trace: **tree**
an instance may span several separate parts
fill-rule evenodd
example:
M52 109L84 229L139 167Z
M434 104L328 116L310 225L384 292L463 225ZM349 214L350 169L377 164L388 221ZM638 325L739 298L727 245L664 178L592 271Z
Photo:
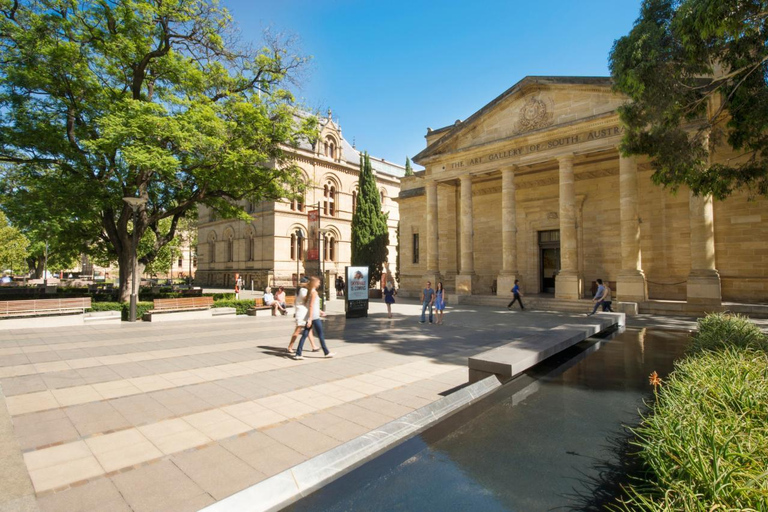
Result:
M351 229L351 265L370 267L369 284L373 284L381 279L383 265L387 260L389 239L387 221L388 215L382 212L381 201L374 174L372 169L369 155L366 151L361 157L360 164L360 172L358 185L359 193L357 207L353 215Z
M303 187L298 169L285 149L316 130L316 118L299 116L289 89L306 60L292 52L290 40L267 36L265 46L258 51L238 41L230 15L213 0L116 0L111 2L63 0L0 0L0 151L0 163L10 164L0 169L0 194L21 197L33 190L64 214L55 221L67 223L69 236L76 237L94 252L100 252L119 263L121 300L127 300L132 277L131 246L133 228L143 242L146 232L152 232L150 247L140 256L140 268L154 261L175 236L180 222L199 202L230 218L246 216L237 203L244 199L256 201L291 197ZM121 200L128 196L146 199L134 227L132 209Z
M685 184L696 194L711 194L720 200L740 189L768 196L768 137L765 129L768 124L768 3L764 0L644 0L639 17L630 33L615 42L610 55L610 67L616 90L628 96L632 100L618 110L626 129L621 148L624 153L650 155L654 171L653 182L676 189ZM712 149L723 145L723 141L746 157L711 165L709 156Z
M413 176L413 171L410 159L409 157L406 157L405 170L405 176Z
M9 223L4 213L0 210L0 273L10 269L14 273L22 273L22 269L26 266L25 260L27 253L27 247L29 242L21 232Z

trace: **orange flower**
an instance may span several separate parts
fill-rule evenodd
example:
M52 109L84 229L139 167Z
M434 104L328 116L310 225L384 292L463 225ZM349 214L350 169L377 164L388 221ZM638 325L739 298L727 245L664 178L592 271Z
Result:
M649 383L654 386L654 388L658 386L661 386L663 381L662 380L658 375L656 371L654 371L650 374L649 379Z

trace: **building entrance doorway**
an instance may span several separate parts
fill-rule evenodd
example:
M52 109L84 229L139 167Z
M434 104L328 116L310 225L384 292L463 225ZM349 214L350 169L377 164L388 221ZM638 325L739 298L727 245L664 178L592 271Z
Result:
M555 279L560 270L560 230L538 231L538 237L540 257L539 259L540 263L541 293L555 293Z

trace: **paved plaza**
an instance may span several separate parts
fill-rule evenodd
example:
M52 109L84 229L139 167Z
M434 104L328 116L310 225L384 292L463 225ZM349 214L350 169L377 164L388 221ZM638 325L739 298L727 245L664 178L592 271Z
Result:
M0 332L0 448L3 454L0 470L0 510L84 511L89 510L178 511L199 509L432 402L467 382L466 357L505 343L517 335L544 330L582 317L562 313L509 311L480 307L456 307L448 312L444 325L418 324L418 305L396 303L392 320L387 319L382 304L373 303L370 318L346 320L341 312L342 301L330 302L326 333L333 360L307 350L303 362L290 359L284 351L293 328L292 317L241 317L185 323L149 324L145 323ZM679 318L635 317L629 324L691 329L692 319Z

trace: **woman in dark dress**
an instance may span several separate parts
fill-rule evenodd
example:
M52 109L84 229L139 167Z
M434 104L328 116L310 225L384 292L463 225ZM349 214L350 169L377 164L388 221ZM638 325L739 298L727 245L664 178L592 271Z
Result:
M383 291L384 299L387 306L388 318L392 318L391 305L395 303L395 299L396 291L393 282L389 279Z

